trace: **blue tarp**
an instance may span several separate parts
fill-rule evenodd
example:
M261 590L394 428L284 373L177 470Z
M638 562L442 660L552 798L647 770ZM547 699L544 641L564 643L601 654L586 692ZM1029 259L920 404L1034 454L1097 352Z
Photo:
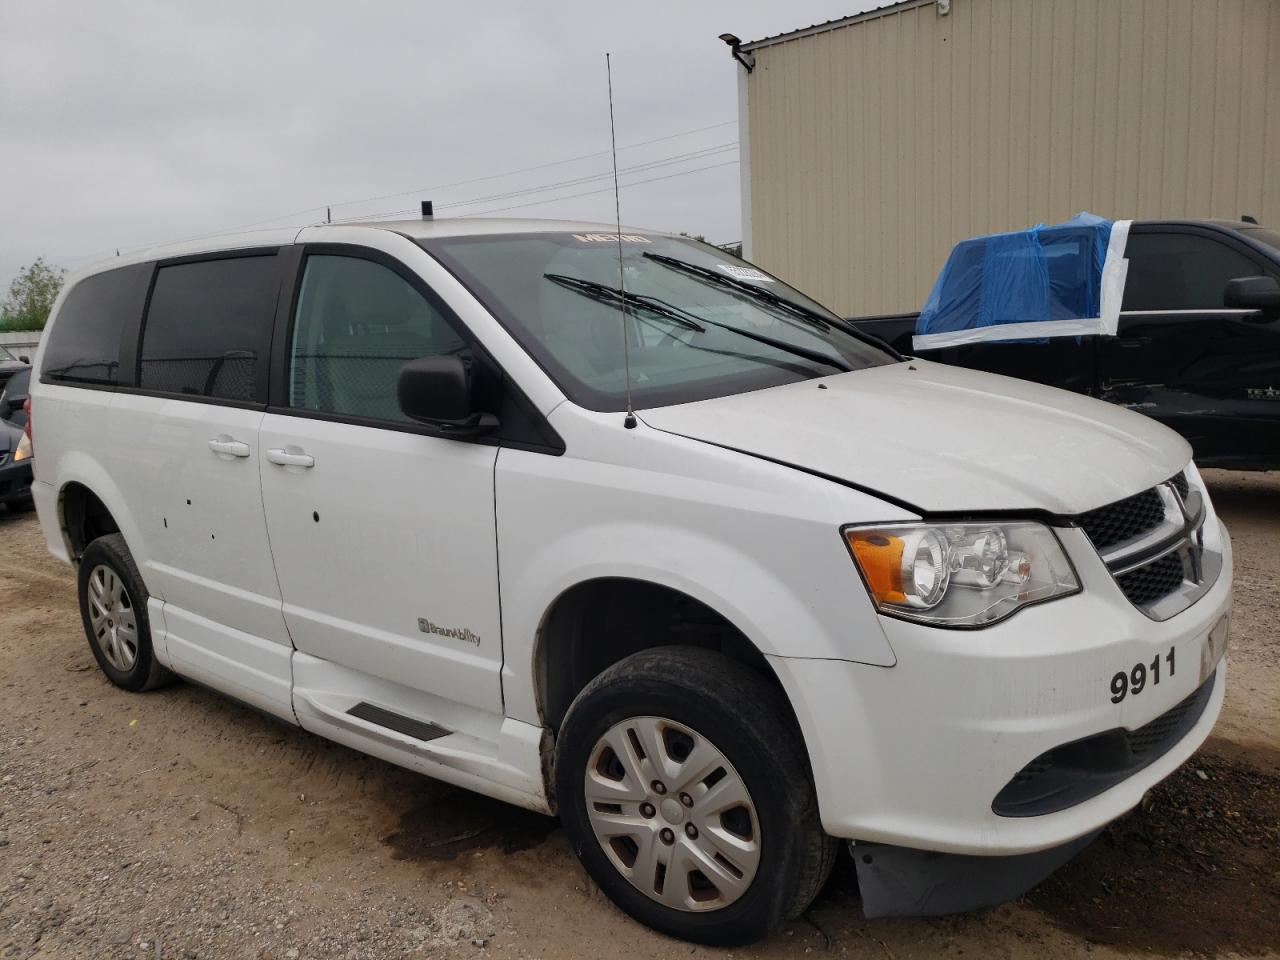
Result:
M1115 223L1088 213L1081 213L1064 223L1048 226L1041 224L1028 230L967 239L956 245L935 283L916 324L916 347L943 346L951 343L1030 338L1103 332L1088 325L1098 323L1103 307L1104 270ZM1090 324L1065 323L1060 327L993 330L983 328L1061 321L1086 321Z

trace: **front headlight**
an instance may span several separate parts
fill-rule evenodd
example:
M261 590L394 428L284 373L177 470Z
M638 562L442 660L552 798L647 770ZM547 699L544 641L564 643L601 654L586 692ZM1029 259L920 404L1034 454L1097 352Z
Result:
M13 455L14 462L31 458L32 454L32 444L29 436L24 433L18 443Z
M1054 533L1045 525L1033 522L964 523L910 524L874 527L846 527L842 532L874 602L881 613L939 626L981 627L1003 619L1022 607L1080 591L1078 578Z

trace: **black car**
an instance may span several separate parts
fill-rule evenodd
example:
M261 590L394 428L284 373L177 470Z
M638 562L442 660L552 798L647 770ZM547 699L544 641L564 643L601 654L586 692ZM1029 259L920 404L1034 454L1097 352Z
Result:
M1199 465L1244 469L1280 469L1280 233L1250 222L1216 220L1178 221L1133 221L1125 253L1129 264L1117 336L1060 337L1042 341L983 342L930 350L913 349L916 314L854 319L856 327L884 339L904 354L1045 383L1118 403L1161 421L1190 440Z
M11 377L21 370L29 368L29 358L22 356L15 356L11 351L0 345L0 389L4 386Z
M24 407L29 387L31 367L27 366L13 374L0 392L0 503L4 503L11 511L31 509L32 460L30 441L24 435L27 414Z

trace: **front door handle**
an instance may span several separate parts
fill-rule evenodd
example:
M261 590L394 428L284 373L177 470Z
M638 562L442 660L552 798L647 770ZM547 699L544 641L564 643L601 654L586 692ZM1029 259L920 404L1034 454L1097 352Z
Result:
M304 452L282 448L271 448L267 450L266 457L271 463L283 466L290 466L306 468L314 467L314 457Z
M208 441L208 446L215 454L239 458L246 458L250 456L250 448L248 444L236 440L224 434Z

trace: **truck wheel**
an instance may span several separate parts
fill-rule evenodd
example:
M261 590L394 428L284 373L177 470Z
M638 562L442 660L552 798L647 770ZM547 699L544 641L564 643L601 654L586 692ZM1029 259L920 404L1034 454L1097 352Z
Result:
M640 652L617 663L590 682L573 702L559 733L555 769L556 795L564 827L584 867L611 900L635 919L665 934L702 944L728 946L752 943L807 908L829 875L838 846L822 829L804 745L781 692L755 671L714 651L689 647L663 647Z
M102 671L117 686L134 692L152 689L171 681L173 675L154 658L147 608L148 593L122 536L117 533L95 539L86 548L79 562L78 589L83 624L90 647Z

